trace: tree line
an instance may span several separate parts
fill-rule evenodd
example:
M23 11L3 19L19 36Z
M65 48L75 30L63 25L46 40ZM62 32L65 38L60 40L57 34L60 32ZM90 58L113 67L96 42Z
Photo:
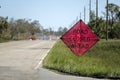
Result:
M9 19L8 17L4 17L0 16L0 39L15 40L19 40L28 39L32 36L36 35L36 33L39 33L46 36L54 35L56 36L60 36L67 31L67 30L66 26L65 28L61 27L58 28L58 31L54 31L52 28L44 29L44 27L40 24L38 20L34 20L32 21L31 19L25 20L27 19L20 19L14 20L14 18Z
M59 27L57 31L55 31L51 28L45 29L44 28L39 22L38 20L34 20L28 19L29 20L23 19L19 19L15 20L14 18L9 19L8 17L4 17L0 16L0 39L20 40L21 39L29 39L30 37L31 36L36 34L37 33L42 33L40 34L48 36L51 35L60 36L62 35L68 30L67 27ZM110 3L104 8L108 7L108 19L109 17L108 22L109 20L108 27L108 35L109 39L120 39L120 6L117 5L112 3ZM105 39L106 33L106 26L105 28L106 23L105 16L106 18L106 13L102 13L104 14L104 17L97 17L96 19L95 12L93 11L91 11L90 17L91 15L91 19L88 23L88 25L97 36L102 39Z
M120 39L120 6L117 5L112 3L109 3L108 6L107 6L104 8L108 7L108 38L111 39ZM106 23L105 16L106 18L106 13L103 13L105 17L97 17L97 20L94 12L95 11L91 11L91 15L90 13L91 18L90 23L89 21L88 25L96 35L100 38L105 39L106 35L105 36L106 32L106 28L105 25L106 27Z
M36 32L40 32L40 28L42 27L39 23L39 21L35 20L33 21L24 19L20 19L14 20L12 17L9 21L8 18L8 17L3 18L5 17L0 17L0 39L12 39L16 40L23 39L28 39L30 35L34 35Z

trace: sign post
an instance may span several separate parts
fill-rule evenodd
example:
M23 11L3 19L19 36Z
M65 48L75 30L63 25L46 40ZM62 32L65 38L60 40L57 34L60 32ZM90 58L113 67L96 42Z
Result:
M62 36L61 39L70 49L74 54L78 56L82 55L87 51L94 45L99 41L99 39L90 29L82 20L79 20L75 25Z

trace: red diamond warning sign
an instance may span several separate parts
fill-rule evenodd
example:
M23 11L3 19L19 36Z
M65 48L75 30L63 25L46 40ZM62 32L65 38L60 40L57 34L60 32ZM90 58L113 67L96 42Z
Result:
M64 34L61 38L62 40L71 50L73 52L77 55L79 56L82 55L87 51L94 45L95 45L97 41L99 41L98 37L94 34L86 24L81 20L79 20L73 27Z

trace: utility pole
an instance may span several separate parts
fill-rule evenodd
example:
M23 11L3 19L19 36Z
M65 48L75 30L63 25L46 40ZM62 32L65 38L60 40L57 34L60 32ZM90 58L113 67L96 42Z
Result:
M91 20L91 0L89 0L89 23Z
M96 0L96 20L98 17L98 0Z
M81 18L81 11L80 13L80 20Z
M108 0L106 0L106 40L108 40Z
M76 22L79 20L78 15L76 18Z
M96 31L97 34L98 31L98 27L97 29L98 25L98 0L96 0L96 18L95 25L97 33Z
M86 19L86 9L84 5L84 23Z

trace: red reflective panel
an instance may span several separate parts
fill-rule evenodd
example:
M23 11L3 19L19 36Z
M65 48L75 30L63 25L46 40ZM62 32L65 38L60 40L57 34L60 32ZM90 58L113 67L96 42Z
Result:
M79 20L73 27L64 34L61 38L64 43L70 48L73 53L79 56L82 55L87 51L94 45L95 45L97 41L99 41L98 37L94 34L86 24L81 20Z

